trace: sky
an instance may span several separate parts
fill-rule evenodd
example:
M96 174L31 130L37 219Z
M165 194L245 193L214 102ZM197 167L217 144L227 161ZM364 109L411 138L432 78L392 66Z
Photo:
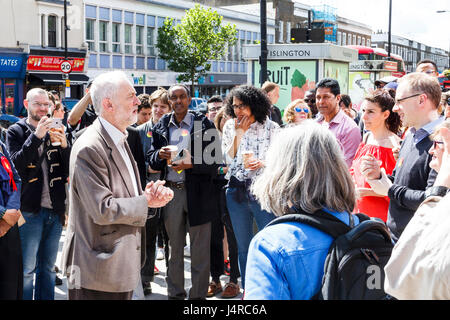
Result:
M450 42L450 12L442 13L435 13L439 10L446 10L450 11L450 0L392 0L393 5L392 22L392 34L423 43L430 46L449 50ZM307 4L312 6L323 4L327 4L337 8L337 15L353 20L363 23L372 27L373 32L379 30L388 31L389 19L389 0L296 0L295 2Z

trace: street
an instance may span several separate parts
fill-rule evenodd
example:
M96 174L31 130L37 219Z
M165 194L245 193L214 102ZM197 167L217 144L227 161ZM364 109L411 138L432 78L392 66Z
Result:
M164 260L156 260L155 263L160 272L157 276L156 274L152 283L152 294L145 297L145 300L167 300L167 288L165 279L166 273L166 266ZM55 286L55 300L67 300L67 279L63 276L63 284L59 286ZM187 292L191 286L190 269L190 258L185 256L185 287ZM60 269L60 262L65 236L66 229L64 229L60 240L56 264ZM235 298L231 299L221 299L219 293L216 297L208 298L208 300L240 300L242 297L242 288L241 290L241 294ZM229 277L223 274L221 278L222 286L223 288L228 281ZM57 275L61 278L61 273ZM240 286L240 280L239 283Z

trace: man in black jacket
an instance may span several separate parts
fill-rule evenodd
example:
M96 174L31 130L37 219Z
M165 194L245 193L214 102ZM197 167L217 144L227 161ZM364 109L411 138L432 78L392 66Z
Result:
M210 265L211 209L215 207L214 188L213 179L217 174L218 167L221 161L214 161L215 155L221 156L220 145L217 140L218 135L214 125L203 114L187 111L191 100L189 89L182 85L174 85L169 90L169 102L174 112L163 116L153 129L153 148L147 153L147 160L153 170L161 171L161 179L167 180L166 185L174 191L174 200L162 209L162 215L169 240L170 254L166 279L169 299L183 299L187 296L184 287L184 262L183 255L186 233L186 228L189 233L191 250L191 267L192 287L189 293L189 299L205 299L208 290ZM165 147L169 145L177 145L179 151L183 150L182 159L168 164L172 158L171 152Z
M45 90L36 88L28 91L24 105L28 112L28 117L21 120L9 128L7 134L7 147L17 170L22 180L21 201L21 210L26 222L20 229L23 259L24 282L23 299L28 300L33 299L33 292L35 300L54 300L55 275L54 266L57 255L59 241L65 221L65 202L66 198L65 185L68 176L70 149L63 128L53 128L52 119L47 117L49 106L48 94ZM35 287L33 291L33 278L35 272L36 275Z

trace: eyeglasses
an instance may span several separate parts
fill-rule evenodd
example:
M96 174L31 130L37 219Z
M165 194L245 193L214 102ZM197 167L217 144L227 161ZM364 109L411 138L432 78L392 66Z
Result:
M220 110L222 108L220 107L212 107L211 109L210 107L208 111L211 112L216 112Z
M436 149L438 145L443 145L444 142L442 141L433 141L433 148Z
M237 109L241 110L244 110L247 106L243 104L239 104L241 105L232 105L232 107L235 111Z
M395 104L397 104L401 103L401 102L414 97L420 96L420 95L424 93L417 93L419 94L415 94L404 98L396 99L395 100Z
M305 99L303 100L307 103L315 103L316 102L315 99Z
M295 110L298 114L299 113L303 111L305 113L309 113L309 109L307 108L302 108L296 107Z
M42 107L49 108L50 104L46 103L33 102L33 105L38 107Z

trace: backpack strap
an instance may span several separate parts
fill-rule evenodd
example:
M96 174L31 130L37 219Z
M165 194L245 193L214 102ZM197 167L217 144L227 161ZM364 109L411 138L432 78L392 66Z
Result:
M352 228L343 222L339 219L330 214L320 210L312 214L307 213L298 208L294 208L297 213L282 216L274 220L266 226L267 227L282 223L293 222L301 223L309 225L321 231L326 233L331 236L335 239L344 234L348 233ZM353 219L350 214L351 221Z

